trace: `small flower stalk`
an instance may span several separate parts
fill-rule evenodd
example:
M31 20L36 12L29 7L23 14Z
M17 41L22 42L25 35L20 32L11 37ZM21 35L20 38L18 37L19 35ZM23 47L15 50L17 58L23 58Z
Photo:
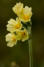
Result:
M13 12L17 15L17 18L15 19L11 18L8 22L7 26L6 24L7 30L9 33L5 36L6 38L7 45L8 47L12 47L17 44L18 41L22 41L23 42L27 40L28 42L29 43L30 42L31 34L31 27L32 23L31 22L32 12L32 8L27 6L24 7L24 4L20 2L19 3L15 3L17 4L13 6L15 7L12 8ZM31 65L31 63L29 67L33 67ZM30 46L29 49L31 49ZM30 52L30 50L28 51ZM28 54L30 55L30 53ZM29 45L30 45L31 44L29 44ZM31 45L31 47L32 47L32 46Z

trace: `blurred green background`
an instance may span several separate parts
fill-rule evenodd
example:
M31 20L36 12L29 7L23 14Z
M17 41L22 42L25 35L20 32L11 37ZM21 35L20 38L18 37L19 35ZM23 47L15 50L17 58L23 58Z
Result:
M14 18L17 16L13 13L12 8L17 2L21 2L25 4L23 5L26 5L31 6L33 10L32 23L32 38L33 52L33 67L44 67L44 0L0 0L0 67L10 67L10 63L13 61L17 63L20 67L29 67L29 48L27 42L25 43L19 44L19 43L15 46L11 48L7 47L6 45L7 43L5 41L5 36L8 32L7 33L6 26L7 22L10 18Z

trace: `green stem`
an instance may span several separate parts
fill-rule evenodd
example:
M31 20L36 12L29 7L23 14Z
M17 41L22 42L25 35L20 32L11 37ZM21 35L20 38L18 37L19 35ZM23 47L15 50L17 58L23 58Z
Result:
M32 49L32 40L31 39L28 41L29 45L29 67L33 67L33 60Z

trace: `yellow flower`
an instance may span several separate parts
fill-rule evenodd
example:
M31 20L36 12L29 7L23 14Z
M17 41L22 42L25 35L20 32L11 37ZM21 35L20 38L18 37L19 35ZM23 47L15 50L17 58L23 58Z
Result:
M21 22L17 17L16 20L12 19L9 20L7 26L7 30L11 32L15 32L17 30L22 28L22 26Z
M21 14L19 14L19 19L20 17L21 21L25 22L23 23L30 21L32 16L32 8L27 6L26 5L24 9L23 7L23 10Z
M21 31L21 40L24 41L29 39L29 34L27 30L25 29Z
M12 47L15 45L16 45L17 41L15 34L11 33L8 33L6 36L6 41L8 42L7 45L7 46Z
M23 3L19 3L21 2L18 3L12 8L15 14L16 12L17 16L22 20L20 21L23 21L24 23L30 21L32 16L32 8L27 6L26 5L23 9Z
M23 30L17 30L16 33L16 39L19 40L24 41L29 39L29 34L27 30L25 29Z
M19 3L21 2L18 3L12 8L13 12L17 14L18 15L22 12L23 8L23 3Z
M16 32L16 36L17 40L21 40L21 30L17 30Z

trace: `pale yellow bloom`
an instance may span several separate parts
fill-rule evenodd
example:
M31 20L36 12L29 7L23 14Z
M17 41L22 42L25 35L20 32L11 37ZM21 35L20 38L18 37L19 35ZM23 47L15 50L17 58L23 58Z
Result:
M17 40L21 40L21 30L17 30L16 32L16 36Z
M7 45L9 47L14 47L12 46L16 45L17 41L15 34L11 33L8 33L6 36L6 41L8 42Z
M24 41L29 39L29 34L27 30L25 29L23 30L21 30L21 40Z
M21 40L24 41L29 39L29 34L27 30L25 29L23 30L17 30L16 33L16 38L17 40Z
M22 26L21 22L17 17L16 20L12 19L9 20L7 26L7 30L11 32L15 32L17 30L22 28Z
M32 8L27 6L26 5L24 9L23 7L23 10L21 14L19 14L19 19L20 17L21 21L25 22L23 23L30 21L32 16Z
M18 15L22 12L23 8L23 3L20 2L18 3L12 8L13 12L17 14Z
M21 19L20 20L24 22L24 23L30 21L32 16L32 8L27 6L23 7L23 3L18 2L20 3L18 3L12 8L15 14L16 12L17 16Z

